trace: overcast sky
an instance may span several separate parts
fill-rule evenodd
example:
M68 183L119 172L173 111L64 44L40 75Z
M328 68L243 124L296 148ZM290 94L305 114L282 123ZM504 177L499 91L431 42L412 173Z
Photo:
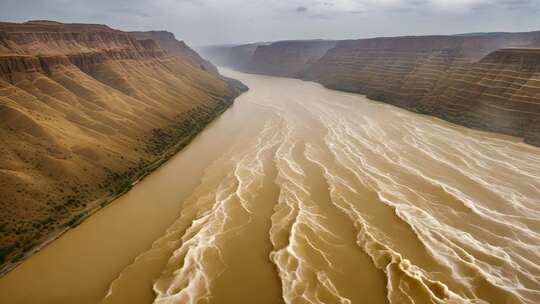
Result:
M0 20L20 22L35 19L44 19L68 22L102 23L121 30L167 30L173 32L178 38L194 45L237 43L291 39L329 38L336 39L362 38L380 36L437 34L489 31L519 31L540 30L540 0L276 0L270 1L254 0L93 0L0 0Z

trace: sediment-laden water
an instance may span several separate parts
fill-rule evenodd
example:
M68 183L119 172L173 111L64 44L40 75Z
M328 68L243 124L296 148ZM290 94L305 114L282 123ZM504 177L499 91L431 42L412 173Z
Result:
M144 251L131 253L135 259L110 271L102 303L354 303L540 303L540 149L525 145L511 138L468 129L368 100L363 96L332 91L313 83L226 71L227 75L241 80L251 87L218 122L210 127L211 139L226 142L212 148L196 143L201 155L213 155L198 175L202 178L177 205L174 223ZM221 137L217 126L227 130L228 119L236 131ZM115 214L109 220L120 220L128 214Z

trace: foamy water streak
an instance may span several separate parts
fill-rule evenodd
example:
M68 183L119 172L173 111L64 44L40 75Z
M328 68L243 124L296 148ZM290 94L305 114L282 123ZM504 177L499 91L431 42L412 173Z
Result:
M315 84L300 81L226 72L250 85L251 91L238 100L234 107L257 106L265 113L255 125L245 126L255 129L253 138L233 139L239 142L205 170L205 178L184 205L178 219L148 252L144 253L113 282L104 303L126 290L119 287L151 260L164 260L154 278L155 303L344 303L540 303L540 150L505 137L467 129L368 100L361 96L330 91ZM271 292L253 292L242 286L252 286L253 279L260 288L268 287Z

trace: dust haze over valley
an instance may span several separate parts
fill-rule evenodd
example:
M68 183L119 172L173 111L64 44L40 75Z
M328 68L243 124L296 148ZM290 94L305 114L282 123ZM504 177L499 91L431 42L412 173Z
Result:
M4 0L0 6L0 303L393 303L540 304L540 26L540 3L534 0L390 0L268 1L160 0L156 1Z

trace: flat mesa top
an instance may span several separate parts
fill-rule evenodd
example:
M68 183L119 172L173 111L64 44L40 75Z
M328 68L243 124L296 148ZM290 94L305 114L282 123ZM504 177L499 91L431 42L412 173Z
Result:
M53 21L41 20L36 20L34 21L29 21L22 23L0 22L0 31L11 32L36 32L34 31L43 32L70 32L93 31L115 31L113 32L120 31L110 28L109 26L100 24L67 23L62 23Z

